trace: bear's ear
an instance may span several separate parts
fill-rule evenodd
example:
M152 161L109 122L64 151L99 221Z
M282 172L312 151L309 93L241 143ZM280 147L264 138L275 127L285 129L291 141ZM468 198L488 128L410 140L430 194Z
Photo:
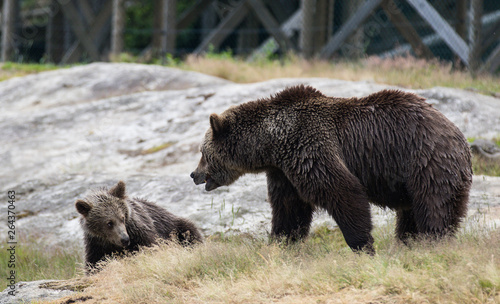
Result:
M124 197L125 199L125 184L123 181L119 181L114 187L109 190L109 194L115 197L123 199Z
M87 216L92 208L92 205L89 203L80 199L76 201L75 206L78 212L84 216L85 217Z
M223 119L218 115L214 113L210 115L210 124L214 135L221 133L223 130Z

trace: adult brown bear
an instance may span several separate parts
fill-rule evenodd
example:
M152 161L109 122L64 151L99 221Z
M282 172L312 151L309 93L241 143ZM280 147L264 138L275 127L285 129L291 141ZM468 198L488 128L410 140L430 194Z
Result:
M220 115L210 115L210 125L201 148L202 156L198 167L191 175L196 184L204 183L207 191L232 183L244 173L266 172L269 198L272 209L272 237L283 236L292 241L304 237L308 234L314 211L318 208L326 209L339 226L348 245L354 250L364 249L373 253L372 225L369 202L395 210L397 214L397 236L403 241L409 236L426 235L438 237L454 233L466 212L472 177L470 149L461 131L443 115L417 95L394 90L386 90L361 98L339 98L327 97L314 88L302 85L289 88L269 98L245 103L228 109Z

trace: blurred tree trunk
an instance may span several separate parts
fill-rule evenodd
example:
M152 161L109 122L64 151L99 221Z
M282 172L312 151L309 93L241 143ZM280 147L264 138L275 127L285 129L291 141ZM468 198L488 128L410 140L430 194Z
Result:
M163 0L163 4L162 11L163 11L162 28L161 43L162 55L168 54L175 54L176 46L176 14L177 0Z
M46 33L46 50L45 50L48 62L56 63L60 63L64 55L65 47L64 36L65 27L65 23L64 16L60 7L59 3L55 0L53 0L51 4L52 11L51 11L47 26Z
M124 46L123 35L125 24L125 17L124 0L113 0L112 26L111 53L113 57L119 56L122 51Z
M17 47L15 42L17 30L16 21L19 20L19 1L11 0L4 0L2 8L2 33L1 54L0 58L2 62L10 61L14 60L14 55Z

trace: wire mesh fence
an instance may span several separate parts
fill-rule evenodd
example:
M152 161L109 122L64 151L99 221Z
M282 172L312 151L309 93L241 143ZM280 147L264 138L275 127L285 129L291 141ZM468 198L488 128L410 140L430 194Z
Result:
M120 51L137 56L164 56L168 53L177 57L208 52L228 52L234 55L250 58L257 56L280 56L288 52L295 52L305 57L342 58L354 59L367 56L379 56L385 58L410 54L419 57L469 63L463 58L474 51L479 62L499 61L500 29L500 1L494 0L249 0L120 0L20 0L0 0L2 11L2 54L8 47L13 51L5 59L16 61L47 61L60 62L83 61L106 60L112 50L113 30L113 17L116 11L112 3L118 2L126 19L120 32L123 45ZM446 41L447 31L441 31L439 24L449 27L463 42L465 54L460 54L461 43ZM430 11L419 11L418 5L427 7ZM167 12L167 4L172 17L165 21ZM170 43L160 42L168 35ZM7 3L17 6L13 9L8 7ZM340 42L332 48L335 43L337 38ZM4 26L10 21L11 27Z

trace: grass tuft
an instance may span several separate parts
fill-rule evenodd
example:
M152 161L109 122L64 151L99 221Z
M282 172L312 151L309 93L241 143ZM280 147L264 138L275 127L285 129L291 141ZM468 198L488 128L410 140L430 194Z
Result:
M21 237L15 245L15 268L8 268L9 263L7 261L11 261L9 249L12 244L7 244L6 240L0 244L0 261L6 261L0 264L0 273L9 273L11 269L16 271L16 278L20 281L30 281L48 279L67 279L77 276L79 267L82 262L82 253L77 246L72 246L64 247L47 245L34 238L27 238Z
M0 81L15 77L25 76L30 74L39 73L44 71L48 71L58 69L62 67L54 64L32 64L20 63L6 62L1 64L0 65Z

